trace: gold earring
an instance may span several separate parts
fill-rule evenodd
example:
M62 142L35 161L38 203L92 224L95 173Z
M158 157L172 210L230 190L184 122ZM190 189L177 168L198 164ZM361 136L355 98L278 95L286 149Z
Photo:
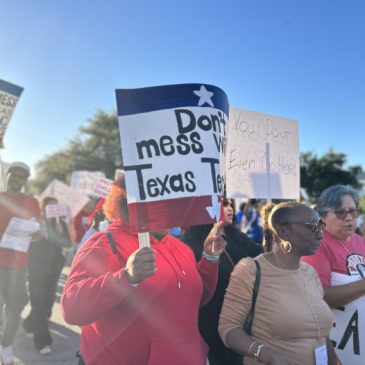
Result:
M286 253L290 253L292 249L292 246L290 242L288 241L281 241L280 243L280 247L283 252Z

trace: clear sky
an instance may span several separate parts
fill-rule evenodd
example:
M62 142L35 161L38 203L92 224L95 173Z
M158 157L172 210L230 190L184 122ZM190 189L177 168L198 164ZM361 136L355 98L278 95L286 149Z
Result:
M2 161L22 160L31 165L45 156L65 146L81 125L99 108L111 111L116 108L114 89L192 82L213 84L223 89L227 94L231 106L277 115L297 120L299 124L300 151L312 151L321 155L331 147L337 152L347 153L349 165L360 164L365 168L365 15L365 2L361 0L223 0L144 0L0 0L0 78L25 88L14 113L5 136L5 149L0 151Z

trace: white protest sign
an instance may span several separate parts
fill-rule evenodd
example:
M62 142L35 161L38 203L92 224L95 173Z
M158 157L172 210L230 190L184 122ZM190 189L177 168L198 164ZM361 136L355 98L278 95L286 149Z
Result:
M32 234L38 231L40 227L39 221L31 220L27 220L16 217L12 217L1 239L0 246L1 247L23 252L27 252L32 238Z
M125 172L124 169L116 169L115 172L114 179L115 181L119 179L122 175L124 175Z
M116 90L117 96L118 116L128 199L128 209L131 222L136 225L139 233L155 229L218 222L220 215L220 201L218 197L223 193L224 187L222 162L225 150L228 101L224 92L215 86L198 84L185 84L125 90Z
M297 122L285 118L241 109L231 108L230 111L226 157L226 177L227 193L228 197L245 198L290 199L299 199L300 166L299 161L298 128Z
M334 326L330 333L330 339L335 342L334 344L335 350L343 365L364 365L365 361L365 295L344 306L337 309L332 310L334 318ZM337 273L332 273L331 278L331 286L346 284L362 279L360 275L349 276Z
M92 195L93 192L95 187L96 181L101 178L105 177L104 173L100 171L93 171L79 170L77 171L73 171L71 177L71 181L70 186L75 189L80 193L84 195Z
M45 190L41 195L41 199L47 196L55 197L60 204L66 204L70 208L71 212L71 217L73 217L79 213L81 209L83 209L86 204L89 200L88 196L83 195L78 191L63 183L56 179L54 179Z
M96 181L94 189L92 193L93 196L104 198L108 195L111 189L113 182L112 180L105 178L100 178Z
M45 214L46 218L66 217L70 216L69 215L69 210L68 205L64 204L47 204L45 208Z
M24 89L20 87L0 79L0 146L2 146L4 136L14 110L23 90Z

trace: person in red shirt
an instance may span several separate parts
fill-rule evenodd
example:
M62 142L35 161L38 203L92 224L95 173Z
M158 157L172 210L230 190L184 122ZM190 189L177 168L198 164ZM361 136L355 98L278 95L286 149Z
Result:
M161 365L173 364L178 365L206 365L208 348L201 336L198 327L198 314L199 306L206 304L212 297L216 287L218 272L219 256L224 250L226 243L221 236L212 231L202 246L203 256L197 264L193 252L187 245L170 235L165 235L167 231L151 233L150 247L139 248L138 235L129 225L124 181L120 180L114 184L104 206L104 211L108 219L113 219L106 232L97 232L89 238L76 254L61 299L62 310L65 321L71 324L82 326L81 345L81 352L86 365L131 365L138 364ZM215 240L215 251L211 250Z
M27 303L28 299L26 284L27 253L13 249L0 247L0 295L5 306L7 316L4 330L1 342L0 352L3 365L13 364L12 345L21 320L21 313ZM13 162L7 170L6 191L0 193L0 206L1 210L0 221L0 236L2 237L11 219L14 217L25 219L29 219L33 218L38 220L40 217L40 210L39 205L36 199L21 192L30 174L30 170L28 166L21 162Z

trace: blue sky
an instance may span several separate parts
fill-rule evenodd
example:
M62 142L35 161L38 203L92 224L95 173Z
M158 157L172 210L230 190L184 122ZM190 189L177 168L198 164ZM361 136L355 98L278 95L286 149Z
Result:
M192 82L213 84L223 89L227 94L231 106L277 115L297 120L299 124L300 151L312 151L321 155L331 147L337 152L347 153L349 165L360 164L365 168L364 138L365 92L365 3L361 0L304 0L239 0L235 1L163 0L130 1L118 0L0 0L0 78L25 88L5 135L5 149L0 151L2 161L22 160L32 165L41 158L64 147L80 126L99 108L110 111L116 108L115 89Z

